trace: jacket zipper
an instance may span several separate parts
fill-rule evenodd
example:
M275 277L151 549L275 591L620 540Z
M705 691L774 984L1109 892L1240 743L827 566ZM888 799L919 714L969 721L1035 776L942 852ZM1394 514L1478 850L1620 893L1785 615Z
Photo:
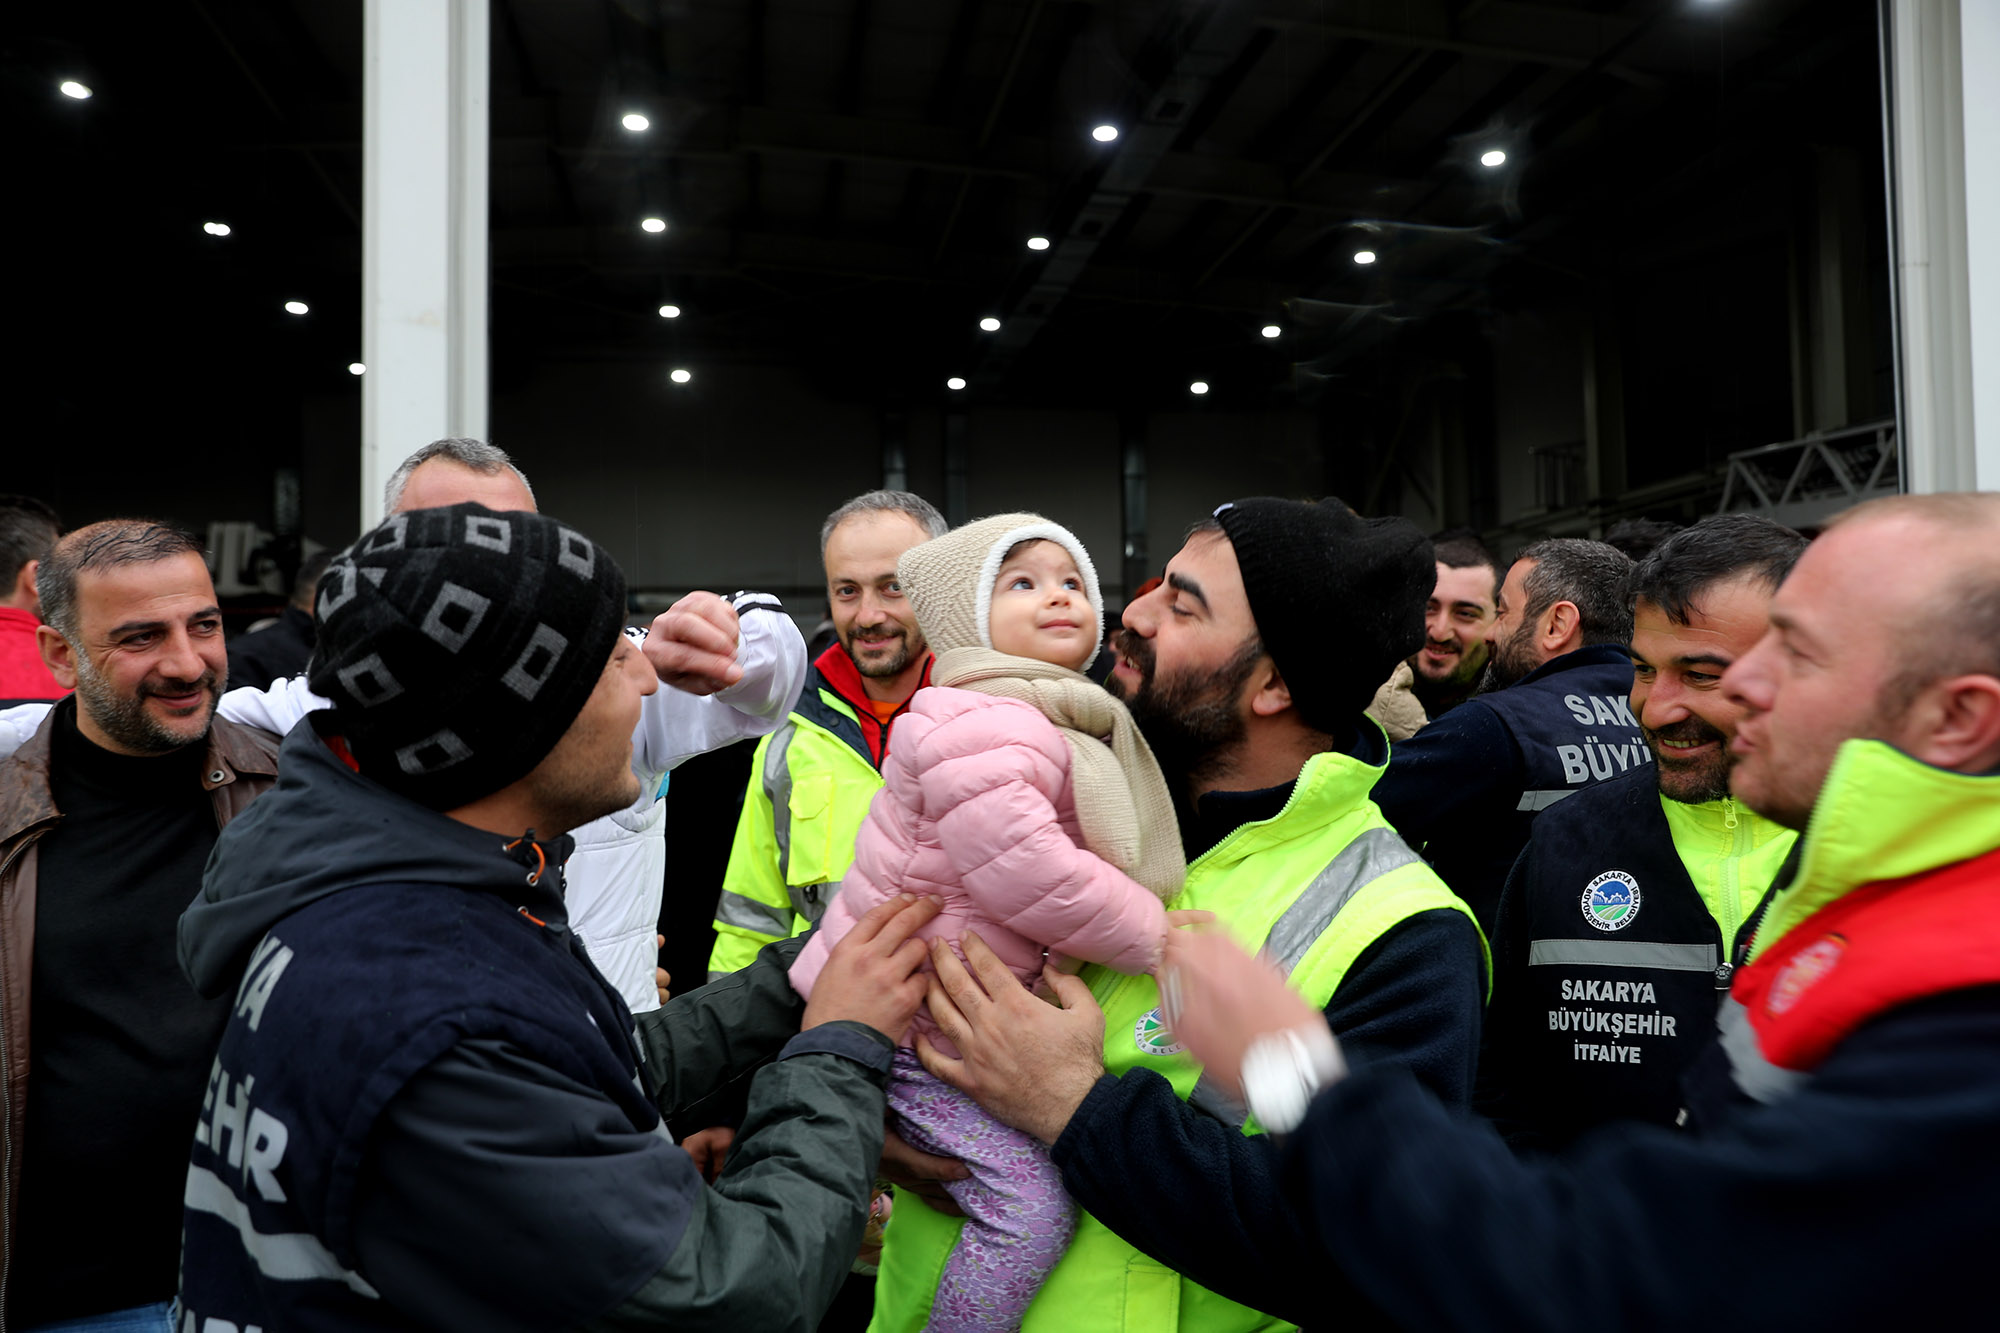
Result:
M15 1223L13 1185L15 1148L12 1139L12 1096L10 1062L6 1057L4 1035L6 1022L5 1003L6 988L4 975L0 975L0 1217L6 1221L6 1244L0 1247L0 1333L7 1333L7 1295L11 1269L11 1255ZM47 830L43 828L24 838L5 862L0 862L0 884L4 884L7 875ZM4 951L0 951L0 959L4 959ZM4 969L4 961L0 961L0 969Z

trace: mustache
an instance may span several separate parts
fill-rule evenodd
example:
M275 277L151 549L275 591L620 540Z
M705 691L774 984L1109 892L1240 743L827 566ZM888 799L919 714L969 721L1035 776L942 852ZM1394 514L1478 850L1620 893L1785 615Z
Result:
M895 628L870 631L856 630L851 636L856 642L881 642L907 638L907 631L899 626Z
M1153 675L1154 657L1150 643L1130 629L1120 628L1109 636L1109 642L1114 651L1133 665L1144 679Z
M1711 741L1726 742L1727 736L1717 728L1698 718L1690 717L1669 726L1657 729L1641 728L1648 739L1655 741L1668 741L1685 744L1697 744Z
M141 699L148 697L179 695L194 691L213 693L218 683L217 673L212 668L193 680L180 680L172 679L144 682L137 689L137 697Z

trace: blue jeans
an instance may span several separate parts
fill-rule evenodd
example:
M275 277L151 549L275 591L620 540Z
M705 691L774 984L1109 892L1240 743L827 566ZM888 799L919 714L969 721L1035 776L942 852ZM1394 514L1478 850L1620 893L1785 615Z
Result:
M22 1333L173 1333L174 1302L163 1301L147 1305L40 1324Z

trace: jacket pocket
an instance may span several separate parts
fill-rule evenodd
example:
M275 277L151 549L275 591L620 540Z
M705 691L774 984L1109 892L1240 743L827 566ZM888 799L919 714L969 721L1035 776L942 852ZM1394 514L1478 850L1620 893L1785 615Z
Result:
M1118 1327L1125 1333L1149 1333L1178 1327L1182 1278L1176 1271L1149 1259L1136 1256L1127 1262L1123 1315Z

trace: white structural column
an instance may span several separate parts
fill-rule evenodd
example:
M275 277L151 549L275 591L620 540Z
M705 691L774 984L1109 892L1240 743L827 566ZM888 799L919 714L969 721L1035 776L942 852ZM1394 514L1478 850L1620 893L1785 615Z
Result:
M2000 488L2000 4L1990 0L1887 0L1889 144L1892 166L1905 489L1916 493Z
M364 530L382 519L382 486L397 465L419 446L443 436L485 437L487 429L488 338L489 0L365 0L363 291L363 399L360 521Z

